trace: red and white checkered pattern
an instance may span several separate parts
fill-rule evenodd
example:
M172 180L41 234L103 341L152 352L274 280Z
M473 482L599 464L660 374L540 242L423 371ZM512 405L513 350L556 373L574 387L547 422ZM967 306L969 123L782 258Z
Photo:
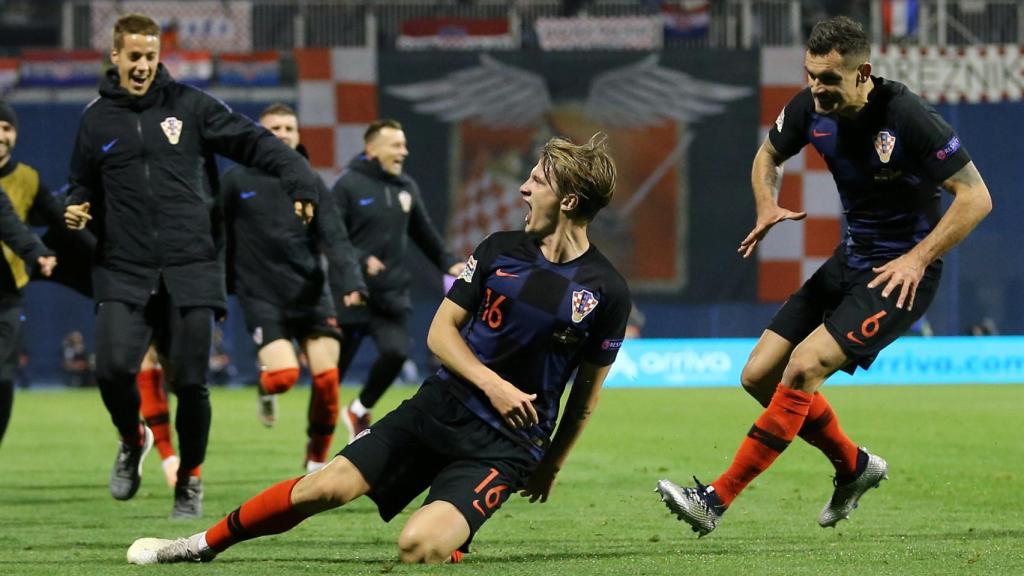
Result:
M510 230L521 229L526 208L519 190L521 183L513 178L497 176L492 172L487 172L476 179L466 183L462 191L460 201L457 206L453 206L448 224L447 236L454 254L471 254L477 245L489 234L497 230Z
M298 98L298 112L302 141L309 152L311 164L328 182L332 182L351 158L363 150L363 134L368 125L376 119L378 112L376 51L371 48L315 48L295 50L295 57L299 70Z
M787 298L832 254L841 236L841 204L832 176L822 158L811 146L807 146L798 154L786 162L783 182L779 197L780 206L795 211L807 211L808 217L801 221L789 221L774 226L758 248L759 275L758 299L765 302L781 302ZM806 86L803 70L803 48L764 48L761 53L761 133L763 139L783 108L793 96Z

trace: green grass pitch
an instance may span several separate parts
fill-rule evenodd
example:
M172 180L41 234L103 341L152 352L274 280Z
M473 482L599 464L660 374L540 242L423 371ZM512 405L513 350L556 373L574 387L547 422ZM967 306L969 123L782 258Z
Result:
M814 520L831 492L831 468L817 451L798 441L736 501L716 532L700 540L667 512L652 490L659 477L686 483L693 474L708 482L724 469L760 408L739 389L608 390L547 504L530 504L516 495L477 535L473 551L461 565L432 567L398 566L395 542L408 511L389 525L382 522L368 499L313 518L286 534L241 544L207 565L133 567L125 563L125 551L135 537L186 535L209 525L266 485L300 473L308 388L299 388L282 397L279 426L268 431L255 420L255 392L251 389L213 389L214 420L205 473L205 520L175 523L167 518L172 503L154 450L146 463L143 486L133 501L115 502L107 493L106 482L115 451L114 433L96 390L18 392L8 436L0 450L0 574L83 575L132 574L414 574L559 575L692 574L696 575L827 574L847 575L1024 574L1024 386L867 387L826 389L846 431L857 441L888 459L891 479L866 495L859 510L836 529L820 529ZM402 387L387 395L379 408L389 409L413 391Z

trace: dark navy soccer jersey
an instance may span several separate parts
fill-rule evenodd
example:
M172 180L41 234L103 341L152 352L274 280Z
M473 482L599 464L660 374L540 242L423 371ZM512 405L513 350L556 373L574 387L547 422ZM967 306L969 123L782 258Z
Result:
M939 185L969 163L971 159L953 130L931 106L901 83L873 76L874 85L865 107L853 118L816 114L810 88L804 89L789 102L769 131L770 144L785 158L792 157L809 142L823 156L834 178L842 203L847 226L846 253L849 266L862 269L894 259L906 253L932 230L941 216Z
M448 292L447 298L473 314L462 330L462 336L479 360L525 393L538 395L533 404L539 416L539 424L527 430L509 430L482 390L442 368L436 374L469 409L493 426L527 446L538 460L547 447L557 419L560 399L570 378L582 361L602 366L612 364L622 342L631 305L627 283L593 244L584 254L567 263L552 263L545 258L536 242L524 232L501 232L490 235L476 248L463 273Z

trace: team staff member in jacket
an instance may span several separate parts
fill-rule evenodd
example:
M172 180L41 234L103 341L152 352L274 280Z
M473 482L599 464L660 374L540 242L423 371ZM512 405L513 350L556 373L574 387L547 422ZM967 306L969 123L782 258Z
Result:
M18 135L18 122L16 113L6 102L0 101L0 195L0 236L4 261L0 266L0 442L2 442L12 409L22 320L21 289L29 280L29 264L34 265L43 276L49 277L56 263L55 255L24 225L27 221L61 228L61 208L33 168L12 158Z
M301 344L313 376L308 421L305 466L309 473L323 467L327 459L337 420L339 387L338 368L340 333L337 326L335 307L320 260L321 253L327 256L330 269L344 295L342 300L345 306L360 304L366 288L343 223L328 193L321 194L322 201L311 225L306 227L288 211L288 199L282 194L279 180L256 168L236 167L224 174L222 189L228 233L228 254L233 288L243 309L247 325L259 350L258 357L261 366L258 414L261 422L270 428L276 420L276 395L291 389L298 380L300 369L292 340ZM295 111L286 104L272 104L261 113L260 123L291 148L302 152Z
M82 228L95 214L98 243L93 279L97 313L96 330L97 376L103 400L122 438L110 479L110 490L115 499L130 499L139 487L142 461L152 442L152 433L139 422L139 397L134 378L149 342L154 341L169 364L168 379L177 397L176 427L180 445L180 463L172 517L199 517L202 512L202 485L198 469L204 460L211 415L206 378L214 315L226 307L223 267L218 258L214 238L210 191L217 191L215 153L279 176L283 189L293 198L297 215L311 219L318 177L303 158L261 127L200 90L175 82L160 62L159 26L148 16L133 14L120 18L114 28L111 58L114 65L100 84L100 95L84 111L71 163L70 189L64 218L70 228Z
M412 275L405 263L408 241L410 237L425 255L441 269L457 277L464 266L446 250L443 240L429 218L416 182L403 171L404 162L409 153L401 123L390 119L380 119L371 124L364 134L364 152L354 158L334 186L333 191L364 271L369 288L369 300L367 308L340 310L343 337L339 372L343 378L364 337L368 334L373 338L379 354L358 397L344 411L343 420L348 428L350 441L370 424L370 410L398 375L408 355L410 341L406 319L410 305L409 287Z

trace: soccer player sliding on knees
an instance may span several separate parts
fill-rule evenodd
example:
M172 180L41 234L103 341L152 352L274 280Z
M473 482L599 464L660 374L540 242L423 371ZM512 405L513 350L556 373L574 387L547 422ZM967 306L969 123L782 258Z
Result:
M389 522L425 489L430 489L422 506L408 519L398 539L399 559L405 563L458 561L482 526L516 490L533 501L546 502L558 474L596 405L598 393L620 348L631 305L628 286L611 264L588 239L587 226L613 195L617 171L602 141L595 137L581 146L559 138L549 141L520 191L529 208L524 231L493 233L478 246L436 313L428 334L428 345L443 365L410 399L372 425L317 472L281 482L256 495L207 530L176 540L142 538L128 548L127 561L137 564L207 561L243 540L285 532L312 515L342 506L366 494L375 502L382 518ZM574 372L575 376L562 418L558 419L560 400Z

